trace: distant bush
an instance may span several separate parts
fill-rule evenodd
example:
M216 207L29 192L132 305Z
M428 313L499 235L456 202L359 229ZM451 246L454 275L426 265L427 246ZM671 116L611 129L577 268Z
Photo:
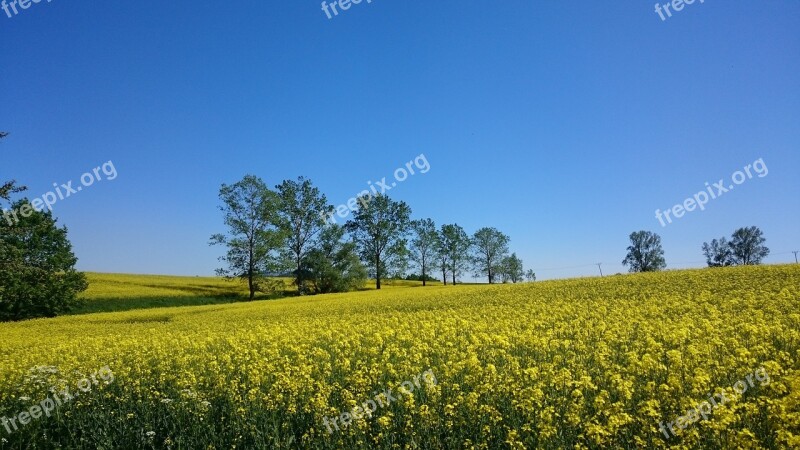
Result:
M310 251L302 264L301 269L300 279L304 280L301 286L301 293L318 294L353 291L363 287L367 279L367 269L360 263L355 244L344 240L344 228L337 225L331 225L323 230L319 238L318 248L314 248Z
M423 281L423 277L426 282L440 282L440 280L434 277L427 275L423 276L418 274L410 274L405 277L405 280L410 281Z

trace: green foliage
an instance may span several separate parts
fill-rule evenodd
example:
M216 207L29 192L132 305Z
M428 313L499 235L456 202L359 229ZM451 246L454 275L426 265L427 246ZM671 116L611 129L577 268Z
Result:
M41 317L52 317L69 311L79 305L77 294L88 287L83 274L74 270L77 260L72 251L65 227L58 227L50 211L34 211L26 198L11 205L18 220L0 220L0 321L19 320Z
M430 267L432 266L437 256L437 251L438 235L435 223L432 219L414 220L411 225L413 233L413 237L411 241L410 257L420 270L419 280L423 281L423 286L425 286L429 278Z
M211 237L210 245L223 245L227 247L227 253L218 259L227 265L217 270L218 275L231 279L236 278L248 281L249 299L253 300L256 292L271 292L271 287L266 276L279 271L280 265L278 253L285 241L285 234L275 225L279 222L277 213L279 201L277 194L269 189L261 179L252 175L247 175L240 181L232 185L222 184L219 194L222 205L218 208L223 212L225 224L228 228L228 234L216 234Z
M301 269L302 277L305 281L304 288L313 293L320 294L338 292L346 292L363 288L367 278L367 271L361 263L354 243L345 241L343 227L336 225L330 225L323 230L320 236L318 246L312 249L304 259Z
M734 263L738 265L759 265L765 257L769 255L770 251L764 244L766 240L763 236L763 232L757 227L751 226L752 227L740 228L733 233L730 244Z
M724 267L734 265L733 253L730 244L724 236L718 240L714 238L709 245L709 243L704 243L702 247L703 253L706 258L708 267Z
M525 275L522 260L517 257L516 253L513 253L509 256L503 258L499 266L502 279L504 283L508 282L517 283L522 281Z
M629 272L652 272L662 270L667 266L664 257L664 251L661 245L661 239L659 235L648 231L639 231L631 234L630 237L631 244L627 249L628 253L622 263L625 266L630 266Z
M503 271L503 266L509 251L508 245L510 241L509 237L495 228L485 227L478 230L473 236L472 242L474 251L473 258L473 263L477 272L482 275L486 274L490 284L494 282L497 274L502 272L505 283L507 272Z
M28 189L24 186L17 186L15 179L0 185L0 200L4 200L11 203L11 194L22 192ZM0 132L0 139L4 138L9 134L5 132Z
M736 265L755 265L760 264L765 257L770 253L769 249L764 245L765 239L761 230L754 226L753 227L739 228L733 233L731 241L728 241L723 237L718 240L714 239L709 243L704 243L702 249L707 261L708 267L720 267Z
M427 275L424 276L420 274L410 274L405 277L406 282L407 281L419 281L423 282L423 286L424 286L426 282L441 282L437 278Z
M308 253L313 247L317 238L325 226L325 217L333 211L333 207L328 205L326 197L307 179L300 177L296 180L285 180L276 187L278 198L277 218L279 227L286 237L283 252L284 266L292 270L299 290L303 292L303 262Z
M10 199L11 194L22 192L28 189L24 186L17 186L15 179L0 185L0 200L5 200L11 202L11 197Z
M451 275L453 284L456 284L458 278L468 266L469 258L469 251L471 244L471 240L462 227L456 224L442 225L440 236L442 251L447 254L447 268Z
M382 260L381 265L381 273L384 277L399 280L404 279L409 269L412 255L408 247L408 243L407 239L397 239L392 245L386 253L391 256Z
M404 202L391 200L387 195L380 194L373 196L366 195L359 198L360 207L353 214L353 218L346 223L345 228L350 234L356 244L362 259L375 275L377 289L381 289L381 281L391 269L402 266L407 254L405 250L405 238L410 226L410 220L411 208Z

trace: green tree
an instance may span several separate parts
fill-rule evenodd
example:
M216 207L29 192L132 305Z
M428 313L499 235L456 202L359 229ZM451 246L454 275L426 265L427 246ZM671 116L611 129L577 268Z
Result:
M65 227L58 228L50 211L38 212L25 198L13 203L10 195L27 190L24 186L17 186L14 180L0 184L0 207L3 201L8 203L12 210L0 217L0 321L19 320L40 317L50 317L69 311L79 304L78 293L86 289L87 285L84 274L74 270L77 259L73 253ZM8 135L0 131L0 140Z
M359 198L360 207L353 212L353 218L346 223L345 228L351 235L358 248L362 259L375 275L376 281L376 289L381 289L381 280L384 276L385 269L392 266L392 259L403 258L402 245L409 230L411 209L405 202L392 200L384 194L379 194L371 197L369 195Z
M411 241L411 258L421 270L421 277L423 286L426 286L427 279L429 278L429 270L437 256L437 249L438 235L435 223L432 219L417 220L412 222L413 237Z
M385 279L401 280L405 278L410 266L411 252L408 248L408 242L406 238L396 240L387 253L392 256L382 261L383 266L381 273Z
M447 281L448 271L450 267L449 253L445 247L445 243L441 233L437 233L435 244L436 259L434 261L435 266L442 272L442 281L445 286L447 285Z
M367 278L367 272L359 258L355 243L343 240L345 231L342 226L331 224L322 230L319 237L317 246L309 251L303 260L301 269L305 280L307 280L311 291L317 294L352 291L363 287Z
M526 278L528 282L535 282L536 280L536 276L535 272L531 269L529 269L525 274Z
M455 286L458 276L467 269L469 261L469 252L471 244L471 240L463 228L456 224L442 225L440 236L442 243L442 247L447 254L448 263L449 263L448 269L452 277L452 282Z
M313 247L317 238L325 227L325 221L324 217L333 212L333 207L328 205L326 197L307 179L300 177L296 180L285 180L275 188L278 196L278 206L277 213L278 225L286 237L283 257L286 261L286 266L291 268L295 276L295 283L301 295L305 290L302 267L304 258Z
M504 258L499 265L501 275L504 283L509 282L516 283L521 282L525 275L522 260L517 257L516 253L512 253L511 255Z
M490 284L494 283L496 275L500 271L502 262L508 255L509 250L508 245L510 241L509 237L495 228L485 227L474 233L472 240L474 253L473 258L476 272L482 275L486 275Z
M41 317L52 317L62 313L68 312L80 303L77 294L88 287L84 274L75 270L77 261L67 236L67 227L58 227L49 210L36 211L26 198L11 204L12 209L18 211L17 220L0 220L0 320L20 320Z
M730 266L734 264L733 252L730 244L724 236L718 240L714 239L709 243L704 243L702 247L703 253L706 258L708 267L721 267Z
M22 192L26 190L26 186L17 186L15 180L12 180L0 185L0 199L5 200L11 203L11 194Z
M630 238L631 244L627 249L628 253L622 263L625 266L630 266L630 272L648 272L659 271L666 267L666 263L664 257L664 251L661 245L661 239L659 235L648 231L639 231L631 233Z
M227 234L216 234L211 237L210 245L223 245L227 247L226 254L218 259L227 266L216 270L219 275L230 279L237 278L248 281L249 299L253 301L256 291L262 290L266 284L266 276L275 273L280 267L278 252L283 246L286 237L276 226L277 221L278 197L260 178L247 174L243 179L232 185L223 184L218 195L222 203L219 207L223 214L225 224L228 228Z
M763 232L758 227L752 226L751 227L739 228L733 233L730 245L733 257L733 262L738 265L759 265L765 257L769 255L770 251L764 244L766 240L763 236Z

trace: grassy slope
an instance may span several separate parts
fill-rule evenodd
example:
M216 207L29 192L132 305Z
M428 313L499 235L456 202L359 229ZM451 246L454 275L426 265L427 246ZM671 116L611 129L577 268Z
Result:
M164 307L213 305L230 303L247 300L247 288L244 283L237 281L229 281L219 277L199 277L88 273L89 289L80 295L86 302L72 313L79 314L102 312L113 312ZM386 288L420 286L421 282L409 281L396 281L391 280L383 282ZM291 295L295 290L290 279L284 278L287 293ZM276 295L258 294L257 300L276 299ZM364 289L374 289L374 282L368 282Z
M88 273L89 288L80 297L85 300L85 304L73 312L79 314L99 312L109 312L175 306L194 306L227 303L246 299L246 287L240 283L228 281L215 277L187 277Z

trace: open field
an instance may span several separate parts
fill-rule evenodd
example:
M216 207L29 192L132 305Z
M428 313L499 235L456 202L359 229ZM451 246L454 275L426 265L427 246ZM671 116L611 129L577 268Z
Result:
M0 430L0 448L486 448L787 448L800 446L800 265L681 271L512 285L392 289L272 301L154 309L83 315L0 325L0 417L17 417L67 385L74 394L78 380L107 365L114 381L93 383L90 389L44 416ZM210 279L165 279L157 286L143 278L141 284L174 298L212 298L230 291ZM125 298L135 285L93 274L89 299ZM709 399L709 392L721 401L711 414L681 430L675 420ZM370 416L352 408L366 404L388 389L392 390ZM732 386L750 376L750 388L738 396ZM659 423L673 423L678 436L667 438ZM412 383L428 370L435 382ZM344 411L362 416L346 427ZM398 389L404 381L409 381L406 395Z
M239 281L231 281L218 277L191 277L146 275L87 273L89 288L81 294L84 304L72 313L81 314L99 312L111 312L173 306L194 306L231 303L247 299L247 288ZM287 290L294 290L290 279L283 279ZM272 297L261 293L257 299L267 299Z
M218 277L199 277L87 273L89 288L79 296L85 301L83 305L75 310L72 314L81 314L103 312L114 312L161 307L180 306L195 306L232 303L248 300L247 287L243 282L236 280L231 281ZM297 291L290 278L282 278L286 292L273 295L258 294L255 300L273 300L286 295L295 295ZM421 282L398 280L384 280L385 288L421 286ZM364 290L374 289L374 282L366 282ZM431 286L441 283L431 282Z

